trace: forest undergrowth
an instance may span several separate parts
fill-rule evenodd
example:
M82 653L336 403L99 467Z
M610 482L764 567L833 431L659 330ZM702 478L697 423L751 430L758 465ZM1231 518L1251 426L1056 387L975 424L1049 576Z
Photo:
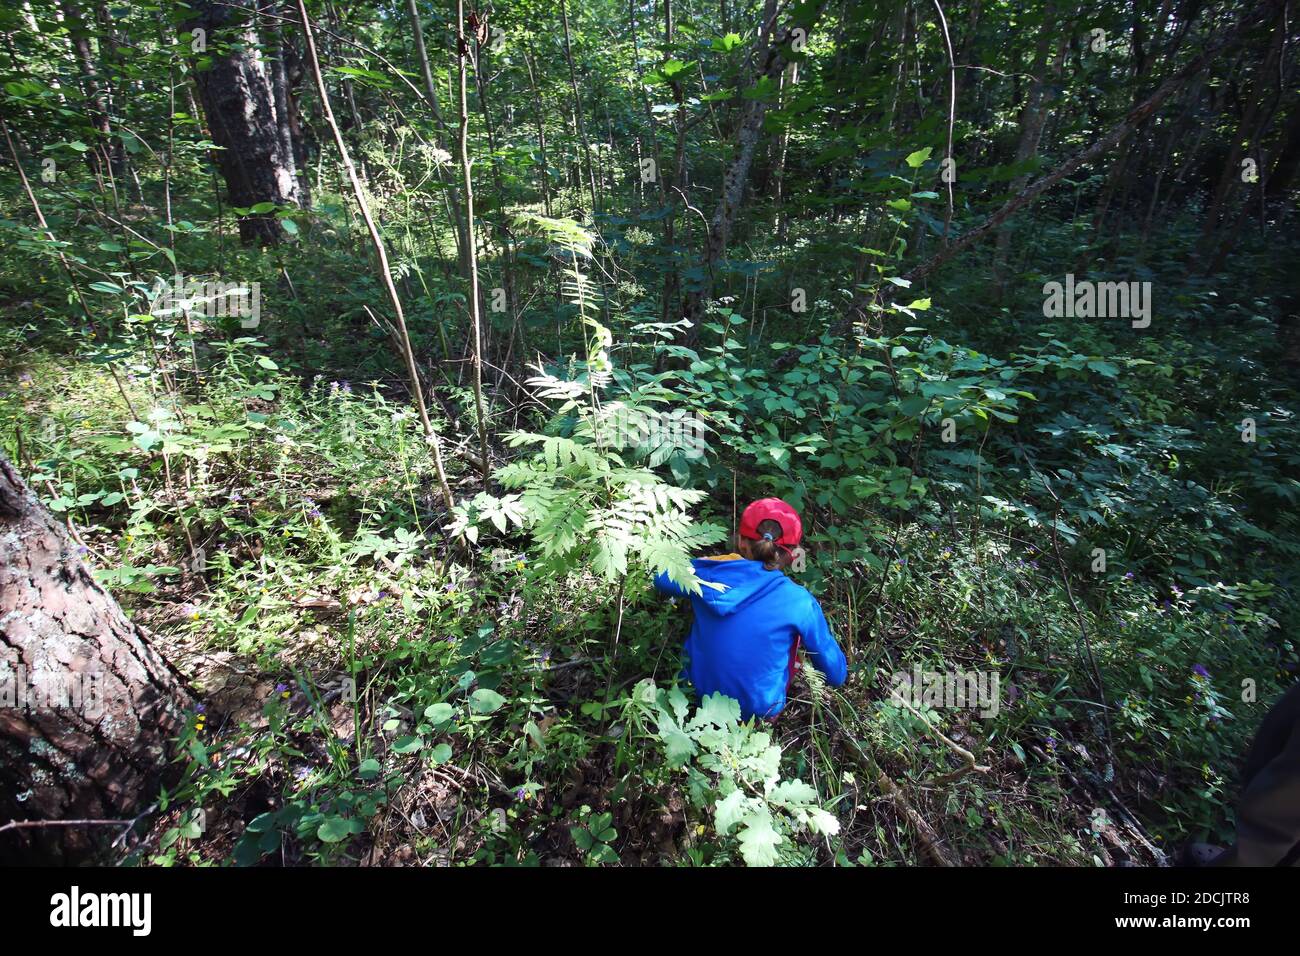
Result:
M917 4L905 0L732 4L510 4L493 11L416 3L165 3L130 9L40 0L1 15L0 449L66 532L75 552L192 690L158 795L143 795L98 859L131 866L456 865L1162 866L1185 840L1231 840L1240 761L1264 712L1297 679L1300 614L1300 354L1293 31L1285 4ZM803 665L776 724L744 722L734 699L695 696L680 675L690 609L651 588L654 573L696 585L691 558L730 551L740 508L772 495L801 512L808 560L791 574L818 598L850 665L840 688ZM1076 311L1075 278L1099 299Z

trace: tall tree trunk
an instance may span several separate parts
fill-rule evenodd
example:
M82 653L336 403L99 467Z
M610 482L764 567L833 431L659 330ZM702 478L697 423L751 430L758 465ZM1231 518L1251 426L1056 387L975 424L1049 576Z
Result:
M463 0L456 0L459 83L459 154L465 202L466 226L465 233L469 250L469 273L470 287L468 301L472 326L472 361L474 374L473 389L476 404L477 428L480 450L480 470L485 488L489 479L489 461L486 434L485 412L482 395L482 338L474 223L474 204L471 167L468 151L467 59L470 54L470 39L465 33L466 22Z
M1184 148L1184 141L1193 124L1193 118L1199 104L1206 77L1202 74L1192 84L1186 97L1187 104L1175 120L1170 123L1169 131L1165 138L1165 147L1157 164L1155 179L1150 188L1150 195L1147 211L1144 219L1139 247L1143 249L1147 249L1147 240L1154 223L1163 184L1169 169L1171 156L1176 148ZM1184 155L1186 157L1194 155L1199 139L1193 146L1192 150Z
M1059 76L1065 58L1066 40L1058 26L1055 1L1049 0L1044 10L1043 20L1037 40L1031 71L1033 77L1020 116L1020 133L1013 161L1015 165L1026 163L1036 155L1042 135L1048 110L1048 101L1045 92L1048 82L1047 71L1050 48L1054 39L1058 41L1058 52L1053 65L1053 73ZM1006 222L998 232L995 249L995 269L999 275L1004 275L1011 236L1011 225ZM1029 172L1022 172L1012 182L1010 192L1014 195L1024 189L1030 178Z
M515 337L523 338L523 329L518 315L515 281L515 238L511 230L506 193L497 146L498 138L487 95L487 80L481 61L484 47L482 41L476 40L473 49L473 63L475 84L489 149L493 182L496 192L495 231L501 250L502 287L505 298L505 309L512 319L506 346L497 350L502 373L508 372L508 357L513 350ZM488 326L488 347L492 344L492 328ZM480 317L484 313L480 302ZM523 350L526 355L527 349L525 344Z
M767 104L763 99L748 100L737 137L736 150L723 179L721 196L709 225L704 260L705 269L699 287L688 296L686 312L693 324L688 336L688 344L694 344L698 337L699 321L712 294L713 272L723 256L734 219L742 203L756 149L760 141ZM765 78L774 84L789 61L787 52L796 24L776 29L773 23L765 22L763 26L764 44L756 57L755 84ZM810 18L815 21L828 0L821 0Z
M1114 230L1108 237L1105 230L1116 193L1131 183L1139 171L1129 171L1135 159L1140 163L1142 150L1136 135L1125 142L1118 158L1111 163L1093 218L1092 231L1095 248L1081 251L1075 271L1083 271L1090 258L1109 258L1117 240L1120 221L1116 221ZM1171 64L1198 10L1193 7L1181 26L1163 46L1154 38L1148 45L1145 40L1144 23L1146 16L1143 11L1134 7L1130 46L1131 50L1133 105L1137 105L1151 86L1150 79L1154 65L1161 56ZM1164 0L1157 16L1152 36L1159 39L1166 34L1165 24L1171 11L1170 0ZM1125 210L1126 189L1118 205L1121 215Z
M423 26L415 0L407 0L407 8L424 86L426 100L439 132L435 140L438 147L451 154L450 135L440 108L436 86L423 37ZM446 194L453 220L453 231L456 239L460 271L468 280L468 247L465 240L459 191L455 184L447 184ZM438 164L438 179L442 182L442 164Z
M592 206L591 214L594 220L598 204L590 146L586 133L582 113L582 103L576 77L576 72L572 55L566 0L561 0L560 4L562 17L564 50L571 83L575 129L583 152L583 161L580 165L585 168Z
M185 24L188 29L200 27L206 30L210 67L195 72L195 80L212 137L217 146L216 160L234 206L246 208L265 202L291 206L298 193L292 151L286 156L278 128L274 94L269 71L259 55L253 0L232 0L228 3L207 0L195 4L200 17ZM276 243L283 237L283 230L273 214L254 214L239 219L240 239L247 244Z
M629 23L633 55L633 69L637 80L636 85L646 120L653 171L653 181L657 189L661 209L667 210L663 220L663 249L668 261L665 269L663 290L661 298L661 320L667 322L675 319L671 314L679 305L679 281L674 243L674 231L675 211L670 200L670 179L663 165L654 115L647 92L641 67L640 48L636 10L636 0L628 0ZM679 126L678 147L674 160L674 171L679 167L678 156L684 148L684 136ZM665 0L667 21L671 21L671 0ZM638 177L644 195L644 187L639 156L638 161ZM677 116L678 123L684 123L684 117ZM674 91L681 89L679 85L674 84ZM666 42L671 42L671 36L667 36Z
M540 175L545 213L548 218L552 216L552 209L549 179L549 173L544 124L544 117L541 97L533 64L533 57L531 51L531 41L525 36L525 46L523 52L523 57L527 70L534 103L534 116L539 145Z
M1286 127L1285 139L1280 147L1279 152L1265 183L1265 194L1269 200L1281 199L1290 189L1300 168L1300 106L1293 106Z
M664 322L678 321L680 305L680 276L678 268L675 231L678 212L678 195L685 201L685 162L687 127L685 92L679 77L673 77L669 82L676 108L673 114L675 131L673 160L670 171L659 170L658 174L662 180L667 211L664 220L664 247L670 261L665 276L661 307L661 317ZM665 17L666 23L665 44L672 44L672 8L670 0L665 0ZM697 333L692 329L691 336Z
M1241 225L1252 206L1259 209L1263 221L1266 185L1263 181L1268 167L1268 160L1261 155L1262 142L1275 116L1283 91L1293 88L1297 63L1293 60L1279 76L1277 92L1271 104L1266 108L1247 145L1245 155L1253 157L1257 164L1255 181L1249 184L1239 183L1238 188L1245 190L1247 194L1238 206L1235 216L1225 221L1218 244L1209 259L1205 270L1206 274L1215 274L1221 270L1242 232ZM1252 193L1256 201L1252 204Z
M90 114L90 119L100 138L97 148L86 153L92 173L103 174L110 172L115 176L121 175L123 154L121 142L114 140L111 129L107 96L101 85L95 58L90 43L90 35L83 17L75 0L60 0L60 4L82 75L81 81ZM110 169L104 169L104 156L109 158Z
M779 140L774 177L774 201L777 223L777 238L779 244L784 245L788 238L789 214L785 192L785 182L790 136L790 129L788 120L783 125ZM798 62L792 62L783 70L778 98L783 108L790 94L790 89L798 83Z
M1278 102L1286 83L1279 70L1286 37L1287 9L1284 5L1278 10L1267 50L1255 72L1236 135L1232 139L1227 159L1223 166L1204 217L1199 249L1207 275L1217 268L1223 257L1216 250L1224 247L1231 238L1235 218L1229 208L1242 186L1242 161L1258 144L1275 114ZM1271 97L1267 91L1278 83L1277 93ZM1258 164L1261 157L1251 156Z
M294 139L294 123L291 118L292 111L289 72L286 61L288 46L283 35L281 24L281 8L278 4L272 11L267 30L272 57L271 66L271 86L275 111L275 123L282 158L290 172L292 179L292 192L289 198L294 204L304 208L310 205L308 181L303 170L299 169Z
M0 456L0 706L0 824L12 820L131 819L152 801L168 763L168 740L182 728L185 710L195 704L178 676L151 647L145 633L96 582L77 554L77 547L23 481L13 465ZM100 828L57 826L14 830L0 836L0 857L74 863L89 858L97 848Z

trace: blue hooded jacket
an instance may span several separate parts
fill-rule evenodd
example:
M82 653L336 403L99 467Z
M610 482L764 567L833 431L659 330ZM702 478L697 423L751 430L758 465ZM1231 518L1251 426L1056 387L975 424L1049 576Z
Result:
M847 674L846 660L828 626L817 599L779 570L766 570L762 563L730 555L719 558L701 558L691 562L700 580L725 586L720 590L704 585L701 595L690 595L663 572L654 579L655 587L666 594L691 597L695 621L685 645L686 673L700 696L718 692L739 700L743 717L775 717L784 708L795 639L800 638L809 658L833 687L843 684Z

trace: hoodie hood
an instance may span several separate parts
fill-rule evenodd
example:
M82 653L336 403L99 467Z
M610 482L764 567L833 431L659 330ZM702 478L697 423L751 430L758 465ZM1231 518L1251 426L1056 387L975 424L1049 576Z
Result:
M696 559L691 562L696 574L704 583L701 594L696 599L704 603L719 616L730 616L756 598L782 586L788 580L780 570L766 571L761 562L736 557L729 559Z

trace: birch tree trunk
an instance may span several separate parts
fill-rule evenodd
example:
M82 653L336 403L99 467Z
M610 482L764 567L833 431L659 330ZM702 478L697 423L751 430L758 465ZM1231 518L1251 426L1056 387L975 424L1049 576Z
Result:
M273 56L270 67L271 84L275 114L275 124L282 156L292 175L293 191L291 198L295 205L305 208L310 206L309 182L298 160L302 151L297 140L300 136L292 95L293 81L288 64L290 47L282 26L286 5L277 4L268 20L267 31Z
M722 259L737 212L741 208L755 153L761 139L767 104L762 98L746 101L745 112L738 132L736 150L724 176L720 199L709 224L704 260L704 275L699 287L687 297L686 313L693 323L687 343L694 345L698 335L699 321L712 294L713 274L716 266ZM763 34L766 42L756 57L755 84L766 79L774 85L790 60L788 56L797 26L793 24L778 28L769 22L764 24ZM813 15L814 21L826 4L824 0Z

